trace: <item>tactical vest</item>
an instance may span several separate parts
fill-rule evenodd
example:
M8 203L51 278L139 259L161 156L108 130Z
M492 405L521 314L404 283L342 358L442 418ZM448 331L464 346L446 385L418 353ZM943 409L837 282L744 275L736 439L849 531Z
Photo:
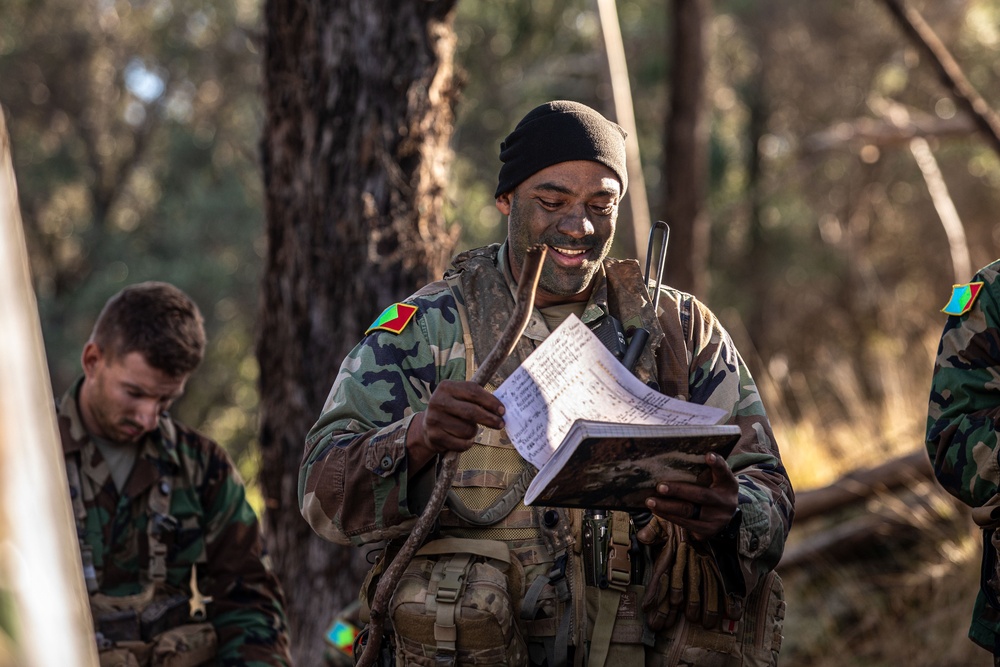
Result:
M170 514L171 497L175 484L174 477L164 475L155 486L147 491L147 533L149 560L147 569L139 573L142 590L137 595L111 596L99 592L100 584L93 557L93 548L86 540L87 511L84 497L94 493L90 485L84 487L79 451L65 455L65 461L84 574L97 640L101 667L196 667L207 663L216 655L217 637L213 626L206 622L205 600L199 595L191 596L167 584L167 546L162 539L166 532L176 527L176 520ZM165 440L176 441L176 430L169 418L160 421ZM196 572L193 568L191 579L192 590L197 591Z
M643 573L651 563L648 550L633 547L631 521L627 512L611 512L607 522L610 544L607 587L588 586L583 571L582 539L585 523L583 510L529 507L523 504L524 490L536 471L520 457L504 431L481 428L473 446L459 457L459 469L438 522L442 536L506 542L525 570L525 592L520 614L533 663L567 664L566 646L576 647L572 662L580 665L588 652L590 664L603 665L612 642L620 649L615 657L630 656L629 664L643 664L643 649L656 641L644 623L639 605L644 588ZM638 262L605 259L609 311L621 320L625 329L640 325L651 334L634 371L642 382L655 383L663 393L687 400L688 390L686 334L690 310L680 307L663 317L671 324L665 332L655 314ZM515 305L511 290L496 267L498 244L461 254L445 277L457 301L466 349L466 377L471 379L482 356L492 349ZM487 388L493 390L529 356L538 343L523 336ZM665 361L657 366L657 354Z

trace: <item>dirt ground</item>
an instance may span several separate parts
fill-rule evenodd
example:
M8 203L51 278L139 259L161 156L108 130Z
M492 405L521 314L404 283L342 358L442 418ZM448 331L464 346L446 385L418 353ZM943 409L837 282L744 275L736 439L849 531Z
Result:
M785 555L803 552L800 546L824 541L833 532L835 546L822 555L778 565L785 587L787 609L780 665L816 667L987 667L993 664L990 654L969 641L967 633L978 585L982 543L979 531L965 510L932 482L926 481L897 493L885 494L831 516L823 516L793 527Z

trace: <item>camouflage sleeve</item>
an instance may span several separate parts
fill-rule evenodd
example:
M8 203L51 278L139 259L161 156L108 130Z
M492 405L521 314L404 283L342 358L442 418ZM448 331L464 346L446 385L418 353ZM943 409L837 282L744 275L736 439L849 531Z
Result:
M198 491L203 502L206 562L198 566L199 591L213 600L207 607L209 619L215 628L219 639L218 664L237 664L252 667L275 667L291 665L282 590L276 578L267 565L257 517L246 499L244 485L228 457L220 447L211 442L205 464L205 476Z
M974 280L985 283L968 312L962 315L948 317L941 337L931 383L925 444L937 478L944 488L969 506L978 507L995 498L1000 482L1000 465L998 461L998 421L1000 417L1000 299L999 262L979 271Z
M415 489L418 481L407 474L406 432L414 414L424 410L437 384L444 379L465 380L465 347L454 299L446 284L438 282L406 300L417 307L416 314L402 332L375 331L365 337L344 360L319 420L308 435L299 478L299 500L301 513L320 536L337 543L358 545L405 535L421 509ZM432 476L433 465L424 470Z
M708 308L692 298L689 338L689 350L691 354L689 386L691 401L720 408L729 412L728 423L740 425L743 434L727 460L740 485L738 504L743 514L735 555L747 591L752 590L763 576L776 566L781 557L794 512L794 494L759 393L750 373L729 335ZM720 560L733 554L717 553Z

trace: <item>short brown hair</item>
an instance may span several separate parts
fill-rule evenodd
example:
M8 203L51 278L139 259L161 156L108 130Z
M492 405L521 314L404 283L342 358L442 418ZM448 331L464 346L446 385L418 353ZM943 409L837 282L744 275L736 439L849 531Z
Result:
M150 365L174 377L188 374L195 370L203 358L206 342L202 316L196 304L181 290L170 284L162 282L145 282L126 287L106 303L95 324L90 339L109 357L118 358L132 352L139 352Z

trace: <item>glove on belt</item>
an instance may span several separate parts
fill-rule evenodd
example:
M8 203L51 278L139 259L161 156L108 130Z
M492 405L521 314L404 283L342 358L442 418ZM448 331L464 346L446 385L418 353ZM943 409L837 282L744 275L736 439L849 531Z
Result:
M667 521L655 517L639 534L640 540L646 543L664 542L654 565L653 573L642 602L648 625L654 632L670 627L683 615L692 623L697 623L708 629L718 628L721 619L737 620L743 610L737 599L729 601L718 565L707 544L690 540L684 530Z

